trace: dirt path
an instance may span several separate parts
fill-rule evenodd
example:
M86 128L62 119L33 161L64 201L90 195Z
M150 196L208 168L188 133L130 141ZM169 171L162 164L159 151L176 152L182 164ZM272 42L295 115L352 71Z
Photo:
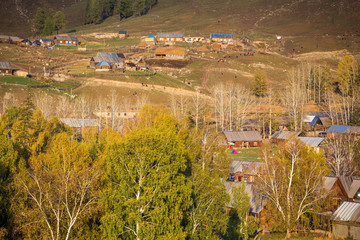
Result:
M181 95L191 97L196 95L196 92L179 88L167 87L160 85L154 85L148 84L148 87L142 86L142 84L141 83L131 82L125 82L112 80L108 80L95 78L83 78L82 85L77 89L80 89L86 86L94 87L101 86L119 87L123 87L136 90L141 90L150 91L154 90L170 94ZM209 98L210 97L203 94L201 95L205 98Z

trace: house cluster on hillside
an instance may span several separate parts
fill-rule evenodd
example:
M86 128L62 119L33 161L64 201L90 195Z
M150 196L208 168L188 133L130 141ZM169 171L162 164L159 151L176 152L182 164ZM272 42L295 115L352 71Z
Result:
M79 39L77 37L63 36L56 36L52 39L48 38L43 38L31 40L27 39L22 39L18 37L9 36L5 35L0 35L0 43L6 43L15 44L21 46L40 46L48 48L51 48L56 45L61 46L75 46L80 45Z
M323 182L323 187L327 194L325 204L321 213L316 213L321 220L321 227L325 230L331 229L335 237L344 238L350 236L354 239L360 239L360 178L352 176L334 176L328 175ZM304 122L306 131L289 131L285 128L274 132L268 137L268 141L275 145L275 146L292 138L297 138L307 146L314 149L318 152L323 149L328 162L330 162L328 141L333 141L329 139L342 139L346 138L352 141L360 141L360 126L336 125L328 125L333 121L329 120L329 116L320 112L318 113L308 113L305 117ZM232 198L234 187L244 183L245 190L250 199L251 206L250 213L258 219L264 230L267 226L266 217L266 197L259 189L258 178L266 173L265 165L260 161L249 161L245 159L243 160L230 160L230 168L231 172L225 183L226 190ZM250 130L248 131L224 131L223 134L227 148L231 150L231 154L238 154L245 149L249 150L261 146L265 137L261 135L259 131ZM227 205L228 211L233 208L231 200ZM338 114L333 114L338 120L344 117Z

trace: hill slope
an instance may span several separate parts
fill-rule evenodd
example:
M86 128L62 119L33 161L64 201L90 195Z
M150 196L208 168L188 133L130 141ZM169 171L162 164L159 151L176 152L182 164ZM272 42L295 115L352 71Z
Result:
M11 34L28 35L31 31L31 21L38 7L51 7L57 10L64 10L69 20L68 30L78 26L77 30L86 32L101 31L115 31L119 28L127 29L133 33L139 33L163 31L182 31L188 34L208 34L212 32L231 32L239 35L253 33L274 33L286 35L340 34L360 30L360 16L357 11L360 7L360 1L354 0L225 0L221 1L215 0L159 0L159 4L146 15L141 17L132 17L120 22L118 16L111 17L102 24L97 25L81 26L85 5L85 0L41 0L37 1L29 0L4 0L0 7L0 14L5 17L0 18L0 33L5 34Z

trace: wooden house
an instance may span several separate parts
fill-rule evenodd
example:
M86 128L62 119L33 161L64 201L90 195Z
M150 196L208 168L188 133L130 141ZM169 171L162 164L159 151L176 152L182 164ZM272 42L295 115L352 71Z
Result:
M92 57L90 61L90 68L95 69L96 69L96 67L100 62L105 61L111 64L112 65L112 69L117 69L124 68L125 63L124 61L125 57L124 54L120 53L111 53L99 52L96 56Z
M53 44L55 44L53 40L44 38L40 39L41 46L46 47L51 47L55 45Z
M100 127L100 125L97 120L98 119L84 119L66 118L61 118L60 121L65 124L69 126L73 131L73 137L80 139L81 139L83 130L85 128L96 128L98 131Z
M270 142L272 143L276 143L283 142L290 138L291 137L299 137L305 135L300 131L296 132L290 131L275 131L271 136Z
M63 36L55 36L54 39L54 43L57 45L63 45L61 46L70 45L75 45L73 46L79 45L79 41L77 37Z
M128 36L127 31L124 31L122 30L118 32L118 37L124 39Z
M21 45L21 39L18 37L10 36L9 39L10 39L10 43L12 44Z
M130 62L129 62L127 64L126 62L125 70L130 71L137 71L138 69L138 68L134 63Z
M327 138L331 138L331 139L340 137L344 136L344 135L346 131L350 126L346 125L332 125L328 130L326 133Z
M157 41L165 41L176 42L180 42L184 40L184 34L182 33L157 33L157 35L156 37Z
M228 143L229 148L236 147L257 147L261 146L262 141L262 137L258 131L225 131L224 133L226 140Z
M332 230L333 236L337 239L356 239L356 240L360 239L360 203L353 202L349 202L345 201L339 206L332 216L330 220L332 221Z
M194 42L201 42L205 40L205 38L203 37L184 37L184 41L187 42L191 42L189 43Z
M10 37L6 35L0 35L0 42L3 43L10 43Z
M10 63L11 62L0 62L0 74L3 75L12 75L13 73L13 69Z
M148 45L156 45L157 41L156 37L152 35L150 35L146 38L145 39L145 43Z
M319 137L299 137L299 139L309 147L315 148L318 153L320 151L320 147L323 142L324 142L325 138Z
M328 176L324 178L324 185L323 185L325 190L328 195L325 202L326 202L323 211L326 212L333 212L340 206L343 201L347 201L348 200L348 196L345 188L340 178Z
M105 60L102 61L95 65L97 66L95 67L98 71L98 69L101 70L108 70L112 69L113 65L109 62Z
M184 48L180 47L158 47L155 51L155 57L158 58L177 59L184 59L186 56L186 51Z
M236 160L231 162L231 174L228 180L232 181L241 182L247 182L251 183L255 181L255 179L261 172L263 163L262 162L244 161L238 161Z
M229 43L235 42L234 41L234 35L232 34L211 34L210 37L211 42Z
M31 42L29 39L24 39L21 41L21 45L24 46L31 46L32 43Z

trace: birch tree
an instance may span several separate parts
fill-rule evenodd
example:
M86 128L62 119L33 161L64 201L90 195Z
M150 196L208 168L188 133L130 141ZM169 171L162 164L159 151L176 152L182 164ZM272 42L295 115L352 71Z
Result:
M274 157L270 151L270 146L265 143L262 149L264 173L258 177L260 188L267 197L269 213L273 218L271 223L273 227L277 226L286 231L286 238L289 239L293 230L296 229L298 223L304 223L309 222L306 218L309 213L313 213L317 211L322 199L326 196L323 191L323 178L328 172L325 164L325 160L322 153L318 153L314 150L304 145L299 139L293 138L280 145Z

